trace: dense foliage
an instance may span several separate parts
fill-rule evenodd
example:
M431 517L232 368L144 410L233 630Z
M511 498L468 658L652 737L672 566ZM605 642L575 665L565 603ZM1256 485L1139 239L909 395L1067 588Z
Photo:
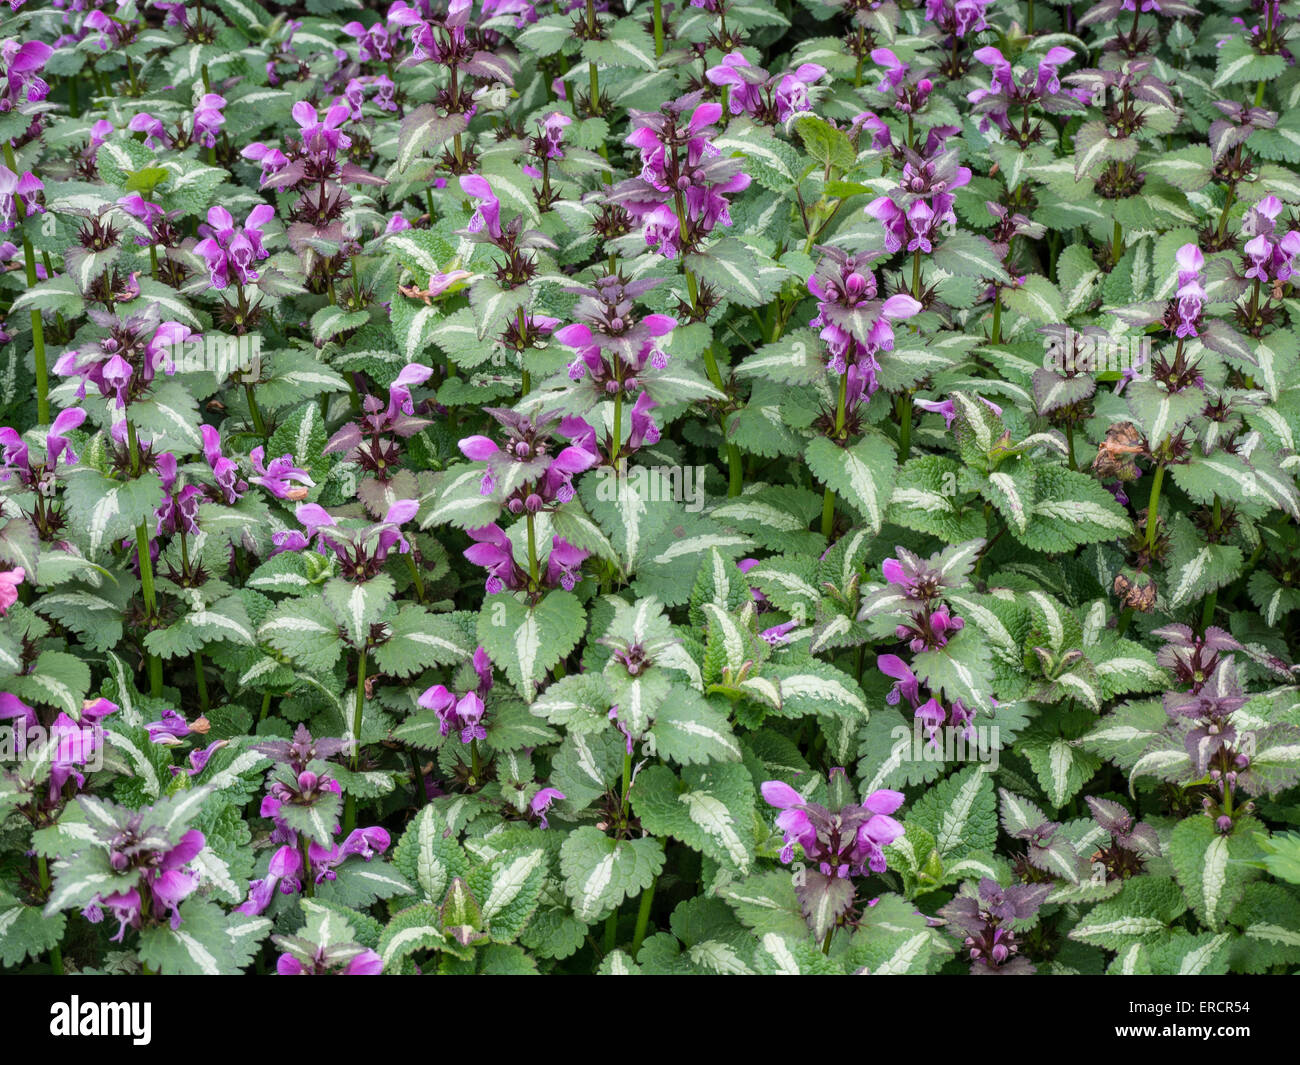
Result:
M1300 3L1271 0L599 0L306 0L11 0L0 21L0 724L0 965L8 971L147 973L1283 973L1300 967L1300 712L1294 663L1300 594L1300 311L1293 275L1300 238L1300 75L1291 52Z

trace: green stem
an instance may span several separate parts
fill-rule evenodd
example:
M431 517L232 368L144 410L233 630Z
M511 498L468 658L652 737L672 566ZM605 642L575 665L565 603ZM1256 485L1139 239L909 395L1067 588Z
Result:
M38 423L42 425L50 424L48 372L41 313L39 309L33 308L30 313L33 341L33 352L37 390ZM30 289L38 284L34 250L30 240L24 232L23 240L24 260L27 284ZM20 175L12 144L6 140L2 149L6 166L13 172ZM26 209L21 197L15 195L14 202L16 216L21 226L26 216Z
M653 0L653 25L656 59L664 55L664 32L662 10L662 0Z
M209 696L205 678L202 652L196 650L193 655L194 668L201 712L206 715L209 707Z
M539 567L537 554L535 524L533 512L529 512L526 519L527 525L529 561L529 570L531 589L535 591L540 587Z
M712 344L704 349L704 357L707 373L712 384L721 392L726 392ZM693 276L688 273L688 277L693 281Z
M303 870L303 884L306 897L313 898L314 894L315 881L312 872L310 856L310 839L305 833L299 832L299 844L302 858Z
M361 734L365 696L365 688L367 657L367 650L363 649L358 652L357 680L352 727L353 746L350 756L349 767L354 774L359 769L361 748ZM350 790L346 798L344 824L344 834L350 833L356 827L356 796Z
M617 475L618 467L618 458L622 444L622 410L623 390L620 382L618 390L615 394L614 401L613 429L610 448L610 462Z
M1216 235L1221 238L1224 234L1229 212L1235 201L1236 196L1235 185L1229 185L1227 192L1224 206L1221 212L1218 224L1216 228Z
M41 890L44 898L48 898L51 885L46 856L37 854L37 870ZM51 965L56 975L64 975L64 965L60 946L56 944L50 948L49 954Z
M259 724L265 720L269 711L272 696L269 691L263 693L259 716L258 719Z
M1217 604L1217 589L1212 591L1205 597L1203 605L1201 620L1201 629L1202 633L1209 627L1212 621Z
M1122 226L1119 220L1115 219L1113 225L1113 230L1111 254L1111 260L1113 265L1117 265L1122 257L1124 251L1123 240L1123 231Z
M611 953L616 949L617 943L617 926L618 912L616 908L606 919L604 931L604 953L607 955Z
M589 112L592 117L600 114L599 99L599 88L597 64L594 60L589 60L589 89L590 93L589 106ZM595 17L594 0L586 0L586 16L588 39L595 39L597 26Z
M829 955L832 940L834 932L834 926L828 929L822 945L822 951L824 955Z
M1157 520L1160 495L1164 472L1164 464L1158 464L1155 472L1147 510L1147 520L1145 538L1146 547L1149 554L1153 550L1157 536Z
M634 959L638 954L647 930L653 902L656 890L658 877L656 876L642 894L640 900L631 949L631 954Z
M406 560L412 576L418 603L425 603L425 587L417 565L412 552L408 551L405 555Z
M993 344L1001 344L1001 314L1002 310L1001 301L1001 290L1000 286L995 289L995 302L993 310L992 335L990 339Z
M899 438L898 454L900 463L905 462L910 454L912 422L913 398L911 392L906 392L900 397L898 410L900 431Z
M623 767L622 782L621 816L624 823L626 823L630 794L632 767L632 754L625 750Z
M719 427L723 434L727 457L729 476L728 497L738 497L743 489L743 465L739 450L734 443L726 440L725 416L719 413ZM713 386L725 394L726 390L715 355L713 346L711 343L704 351L706 371ZM693 276L688 269L686 274L694 306L696 290Z
M244 388L255 432L265 441L267 440L267 432L265 424L254 394L252 383L245 383Z
M1073 422L1067 420L1066 427L1066 431L1068 450L1068 464L1070 470L1075 471L1078 469L1076 459L1075 450L1074 427Z
M835 438L838 442L843 432L846 418L847 382L847 364L841 376L838 393L835 427ZM822 534L829 541L832 537L835 505L835 492L828 486L824 491L822 522Z
M472 739L470 744L471 764L471 769L473 780L476 785L481 783L482 768L480 754L477 743L477 739Z
M147 523L141 521L136 530L136 544L146 619L146 628L151 630L157 614L156 597ZM155 697L161 696L162 681L161 660L155 655L145 652L150 682L150 694ZM133 422L128 418L127 423L128 444L132 474L138 477L142 471L142 467L138 441Z

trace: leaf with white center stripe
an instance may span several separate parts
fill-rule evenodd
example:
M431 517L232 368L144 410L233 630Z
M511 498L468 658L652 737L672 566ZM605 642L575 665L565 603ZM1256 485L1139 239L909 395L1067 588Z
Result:
M340 578L332 578L324 585L323 594L325 603L346 640L356 649L364 648L370 638L372 626L377 625L388 611L395 592L395 582L387 574L381 573L368 580L354 583Z
M513 849L505 852L486 865L478 866L468 874L467 883L475 898L480 900L482 922L491 939L503 943L512 942L527 923L540 901L543 885L548 873L546 851L541 847Z
M1261 850L1250 834L1259 824L1249 817L1239 819L1230 834L1221 833L1212 817L1194 816L1183 819L1175 826L1168 848L1168 857L1188 903L1204 926L1217 931L1222 926L1242 896L1248 882L1258 876L1258 871L1248 863L1261 855Z
M1096 905L1068 934L1069 939L1110 950L1123 951L1137 943L1151 944L1166 936L1169 928L1187 908L1181 892L1173 881L1165 877L1139 876L1126 880L1119 896Z
M740 761L741 750L732 732L727 714L718 709L697 692L679 687L672 698L658 709L650 734L655 751L662 759L684 765L717 762Z
M434 666L455 664L471 657L474 649L463 628L448 615L434 615L418 605L408 603L402 606L395 617L387 626L387 639L375 649L375 659L383 673L397 677L407 677Z
M878 532L884 520L885 511L889 504L898 470L894 445L882 435L874 434L865 436L849 448L840 448L825 437L814 438L805 452L805 459L813 475L862 516L871 531Z
M971 766L949 777L927 791L913 806L907 817L908 823L927 830L934 836L940 856L946 859L958 859L976 851L991 850L997 838L997 816L993 782L987 766Z
M634 897L647 888L663 867L664 857L662 842L650 837L616 841L593 826L584 826L570 833L561 847L560 866L566 892L578 919L589 924L604 917L628 897Z
M754 859L754 786L748 771L739 763L684 767L680 781L667 766L650 766L638 775L632 793L633 809L645 828L658 836L671 836L741 874L747 873Z
M479 642L485 647L496 666L504 670L512 683L528 703L532 702L546 673L574 649L585 632L586 613L574 593L557 589L550 592L534 605L527 605L508 591L487 597L479 614L477 632Z

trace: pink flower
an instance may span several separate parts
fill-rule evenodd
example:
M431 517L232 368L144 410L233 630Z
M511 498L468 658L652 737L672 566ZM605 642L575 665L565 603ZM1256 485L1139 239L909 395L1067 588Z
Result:
M18 587L25 579L25 571L21 566L8 571L0 571L0 616L4 616L9 608L18 600Z

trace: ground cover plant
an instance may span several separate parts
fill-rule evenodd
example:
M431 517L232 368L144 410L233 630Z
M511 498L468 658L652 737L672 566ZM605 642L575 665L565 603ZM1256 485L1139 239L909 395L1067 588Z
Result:
M1270 0L833 0L421 0L365 5L349 0L9 0L0 29L0 964L6 972L372 974L1289 973L1300 967L1300 709L1294 665L1300 589L1300 301L1300 76L1293 60L1300 4Z

